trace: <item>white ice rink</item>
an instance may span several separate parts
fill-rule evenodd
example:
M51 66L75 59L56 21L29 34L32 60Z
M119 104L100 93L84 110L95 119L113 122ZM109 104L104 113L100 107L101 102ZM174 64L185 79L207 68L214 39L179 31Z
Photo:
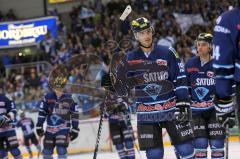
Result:
M231 142L229 145L229 159L240 159L240 142ZM119 159L117 152L99 152L97 159ZM68 159L93 159L93 153L83 153L85 154L74 155L68 156ZM164 159L176 159L176 156L175 158L173 147L166 147L165 150L165 154ZM136 159L146 159L145 154L144 152L141 152L141 156L139 155L137 151L135 151L136 155ZM54 158L56 159L56 157ZM210 157L208 158L210 159ZM209 154L210 156L210 153Z

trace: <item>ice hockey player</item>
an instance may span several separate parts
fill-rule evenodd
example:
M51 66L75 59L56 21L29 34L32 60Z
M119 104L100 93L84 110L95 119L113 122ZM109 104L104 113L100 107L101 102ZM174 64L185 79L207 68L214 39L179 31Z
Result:
M21 112L20 116L20 120L17 123L17 127L20 127L21 128L23 132L24 144L26 147L30 157L31 159L33 156L33 154L31 148L31 143L35 145L39 153L41 150L41 148L39 144L38 140L34 131L35 125L34 127L34 123L32 119L28 117L26 117L24 112Z
M38 136L42 137L44 135L43 149L42 153L44 159L52 159L53 157L54 148L56 147L57 153L59 159L67 159L67 149L70 140L72 141L78 137L79 130L78 125L79 127L79 122L78 105L72 100L72 95L68 94L64 94L60 88L46 94L40 105L38 119L36 127L36 131ZM43 125L46 119L47 125L46 129L44 132Z
M105 118L108 118L109 123L110 133L113 144L118 152L120 159L135 159L134 144L134 138L133 129L131 123L130 115L130 111L126 101L122 97L118 97L115 93L115 92L112 86L109 74L105 74L102 78L101 84L107 91L108 89L108 93L104 101L106 109Z
M134 144L134 136L130 118L130 113L127 107L128 107L126 101L125 103L121 97L115 97L117 96L108 94L110 95L106 98L109 98L108 104L114 105L115 109L113 109L111 114L108 117L110 130L110 134L114 145L115 145L115 147L118 152L120 159L135 159Z
M0 158L3 159L7 159L8 157L8 151L10 152L15 159L22 159L22 156L20 151L18 147L19 146L15 130L16 116L17 112L16 107L14 101L5 95L3 91L3 83L0 83Z
M166 128L171 138L173 144L176 148L177 153L181 158L188 159L192 159L194 156L194 149L192 141L193 139L193 131L189 120L191 119L190 102L184 67L180 60L176 51L172 48L154 45L153 41L154 29L149 20L143 17L131 21L131 27L134 34L135 38L139 43L140 47L133 51L128 53L126 59L121 62L117 69L116 74L112 73L115 79L114 87L119 95L125 95L122 90L122 85L129 90L130 89L135 88L136 92L137 112L137 120L138 138L140 149L146 151L146 155L148 159L159 159L163 158L164 154L162 134L162 128ZM142 79L142 83L135 85L131 82L135 77ZM136 70L133 69L135 65Z
M202 33L197 36L195 43L198 55L188 60L185 66L187 77L190 95L191 95L191 105L193 117L194 133L194 137L195 159L207 158L207 151L208 145L210 145L212 158L220 159L224 157L224 148L225 130L223 126L216 119L216 113L214 107L215 84L214 75L212 64L213 64L212 53L212 34L208 33Z
M215 97L216 107L215 106L217 118L224 126L231 128L235 125L235 115L234 104L232 95L233 91L232 87L236 84L236 90L238 103L239 105L240 87L240 52L239 48L240 36L240 0L237 1L237 6L233 9L225 12L217 18L215 28L214 26L213 47L213 52L214 58L213 67L215 72L216 78L216 99Z

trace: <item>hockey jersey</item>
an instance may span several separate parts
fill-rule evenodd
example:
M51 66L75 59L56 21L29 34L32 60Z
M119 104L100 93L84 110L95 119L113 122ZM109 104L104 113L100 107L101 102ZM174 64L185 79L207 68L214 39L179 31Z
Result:
M23 133L24 136L28 136L33 134L34 132L34 124L32 119L30 118L25 117L21 119L17 122L17 127L20 127L22 129Z
M211 60L207 63L202 66L201 64L200 57L198 56L192 57L194 58L189 59L185 65L185 67L187 78L189 90L191 97L191 107L194 113L202 112L203 111L214 108L214 103L215 83L213 68L212 66L213 60Z
M0 94L0 115L5 115L11 119L11 121L3 127L0 128L0 136L5 136L7 132L11 131L15 131L15 126L16 116L17 112L15 103L9 98L5 95L4 94Z
M79 116L78 112L79 106L73 101L72 96L68 94L64 94L60 97L57 97L56 93L55 92L51 92L46 94L40 105L38 118L37 127L43 127L45 120L47 121L47 125L46 132L50 134L66 134L69 132L70 128L78 129L79 121Z
M140 85L135 86L136 94L137 114L137 118L138 122L143 123L147 123L158 122L162 121L171 120L175 118L174 113L176 104L176 100L188 100L189 96L185 73L184 66L180 61L179 57L176 51L172 48L167 47L158 45L155 45L154 48L147 57L145 54L140 48L128 53L125 61L121 61L124 63L124 66L128 66L132 64L137 63L139 68L130 72L127 67L124 72L120 67L118 73L118 78L125 83L132 77L137 76L144 79L144 82ZM127 79L122 79L126 77L124 77L123 72L127 73ZM150 69L145 70L148 66Z
M236 8L229 11L223 13L222 15L217 18L216 22L216 26L214 27L213 48L213 52L214 58L213 67L215 71L216 77L216 94L221 98L227 97L231 96L233 92L232 87L233 84L234 86L234 80L240 82L240 51L239 47L240 31L240 8Z

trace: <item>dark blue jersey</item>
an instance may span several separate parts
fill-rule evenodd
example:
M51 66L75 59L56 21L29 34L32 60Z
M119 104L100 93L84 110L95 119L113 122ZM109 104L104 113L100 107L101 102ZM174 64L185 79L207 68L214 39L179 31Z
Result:
M170 120L174 119L174 113L176 104L176 100L187 100L189 97L188 89L186 81L186 77L184 67L180 60L178 55L174 49L170 47L160 46L155 45L153 49L148 56L143 52L140 48L131 52L127 56L126 61L124 61L125 65L130 65L133 63L143 63L141 67L136 71L128 72L128 77L133 77L142 73L142 77L145 83L134 88L138 90L136 93L137 99L136 98L137 108L137 118L138 122L146 122L150 123L155 122ZM141 69L146 69L146 67L149 67L149 71L141 72ZM151 61L152 65L153 66L145 66L149 63L145 61ZM118 75L121 81L125 80L120 78L124 75ZM124 71L119 68L119 74ZM147 96L141 96L141 94L147 94ZM127 67L125 72L128 70Z
M213 68L212 66L213 60L211 60L207 63L202 66L201 64L200 57L198 56L192 57L194 58L189 59L185 65L185 67L187 78L192 104L191 102L191 107L194 113L203 111L214 108L214 104L213 99L214 101L215 86L215 82Z
M240 80L240 51L239 47L240 37L240 10L239 8L235 8L222 14L216 21L216 25L214 28L213 47L214 61L213 66L215 71L216 77L216 94L221 98L223 98L231 96L233 92L232 89L232 85L234 85L234 80L239 82Z
M39 112L37 127L42 127L46 119L47 123L47 130L46 128L47 133L53 133L51 134L58 133L64 133L62 134L68 133L70 128L78 129L79 122L78 105L73 101L72 96L68 94L64 94L60 97L57 97L56 93L55 92L51 92L51 93L46 94L40 105Z
M20 127L22 129L23 133L24 136L28 136L33 134L34 132L34 124L32 119L31 118L23 117L25 118L21 118L17 123L17 127Z
M8 118L12 120L7 124L6 125L6 126L0 128L0 136L9 131L14 131L14 128L16 117L17 112L15 103L9 98L5 95L4 94L0 94L0 115L4 115L8 117Z

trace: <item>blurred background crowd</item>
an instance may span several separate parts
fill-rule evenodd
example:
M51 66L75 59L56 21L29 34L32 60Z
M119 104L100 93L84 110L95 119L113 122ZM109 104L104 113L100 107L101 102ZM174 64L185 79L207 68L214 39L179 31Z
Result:
M26 101L31 101L31 105L38 100L42 98L44 92L48 91L48 85L47 78L49 70L37 66L31 67L26 67L23 69L13 69L6 71L6 69L9 65L13 65L39 61L45 61L50 64L49 66L53 67L68 60L73 56L78 54L89 53L95 54L102 58L108 67L111 59L112 52L106 49L106 41L115 39L119 41L126 38L132 40L133 45L129 50L137 45L131 32L130 25L131 20L143 16L150 19L155 29L154 42L157 44L171 46L175 48L184 62L195 54L195 50L194 41L197 35L202 32L208 32L212 33L214 24L217 17L223 12L229 9L229 6L233 5L233 0L155 0L144 0L128 1L112 0L106 4L101 3L101 0L97 0L95 3L90 2L88 5L79 3L79 5L72 8L73 9L64 15L59 14L57 9L51 10L48 14L58 17L58 37L54 38L48 33L45 37L37 46L37 56L23 56L20 54L12 56L6 55L1 56L0 68L2 80L5 84L6 93L12 97L16 102L20 104L24 102L24 107L27 107ZM14 10L10 9L7 13L0 12L0 22L17 20L22 18L15 15ZM125 21L119 24L119 16L123 11L127 4L131 4L133 11ZM83 13L87 11L90 12L87 16ZM119 25L119 32L115 31Z

